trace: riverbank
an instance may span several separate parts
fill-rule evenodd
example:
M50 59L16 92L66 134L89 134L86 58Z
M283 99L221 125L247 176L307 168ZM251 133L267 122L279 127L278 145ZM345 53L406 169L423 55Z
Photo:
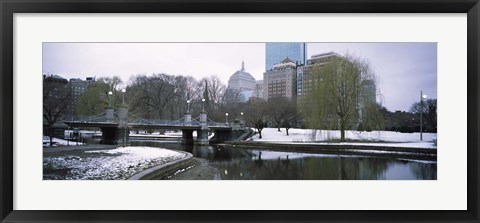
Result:
M147 180L164 179L169 176L181 170L186 169L192 166L193 159L193 155L190 153L182 151L176 151L176 152L185 154L185 157L167 162L147 169L140 172L136 174L129 178L129 180Z
M360 155L382 157L386 157L408 159L414 159L436 161L437 159L437 150L430 148L419 148L404 146L398 146L398 143L388 146L384 142L377 145L373 143L303 143L281 142L270 142L248 141L228 141L219 145L230 147L242 147L276 151L295 152L309 153L330 154L355 155Z
M391 131L369 131L371 132L363 131L349 130L345 132L345 140L354 144L359 142L363 144L373 144L377 145L383 143L389 146L425 148L429 148L436 149L437 133L423 133L422 136L423 140L420 140L420 133L417 132L413 133L406 133ZM325 130L303 129L299 129L293 128L289 130L289 134L287 136L285 129L281 128L279 132L277 128L264 128L262 132L262 138L257 134L250 138L252 141L265 142L278 142L287 143L291 142L300 143L323 143L340 142L340 131L336 130Z
M61 146L50 148L44 148L43 157L43 180L117 180L128 179L136 174L161 165L188 158L189 153L160 148L150 147L125 147L109 145L92 144L84 146Z
M43 148L43 152L44 154L69 152L73 152L75 151L81 153L86 151L95 150L104 150L113 149L119 147L119 145L115 145L97 144L85 144L87 145L72 146L74 145L69 146L63 145L64 146L49 147L45 147Z
M207 160L206 159L198 158L193 158L192 166L189 167L178 171L176 174L169 176L171 177L165 178L168 180L219 180L218 176L221 172L216 168L209 165Z

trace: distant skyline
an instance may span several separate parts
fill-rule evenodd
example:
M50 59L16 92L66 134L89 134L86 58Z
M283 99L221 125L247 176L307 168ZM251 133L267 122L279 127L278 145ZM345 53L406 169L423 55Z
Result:
M250 73L256 80L261 80L265 71L265 43L43 43L43 74L56 74L67 79L93 77L97 78L119 76L127 86L132 75L143 74L163 73L171 75L179 75L192 76L198 79L216 74L226 86L232 74L241 69L242 61L245 61L245 71ZM307 43L307 60L313 55L333 51L342 55L349 54L365 59L369 62L377 77L377 101L391 111L399 110L408 111L411 105L420 100L420 89L430 98L437 98L437 43Z

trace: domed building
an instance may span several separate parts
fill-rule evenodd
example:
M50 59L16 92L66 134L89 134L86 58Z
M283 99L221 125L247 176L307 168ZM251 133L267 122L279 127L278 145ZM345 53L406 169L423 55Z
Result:
M245 66L243 60L242 62L242 66L241 70L235 72L229 79L228 84L228 88L234 90L238 91L241 95L242 94L245 100L249 100L247 99L252 96L256 86L256 81L254 77L249 73L245 71Z

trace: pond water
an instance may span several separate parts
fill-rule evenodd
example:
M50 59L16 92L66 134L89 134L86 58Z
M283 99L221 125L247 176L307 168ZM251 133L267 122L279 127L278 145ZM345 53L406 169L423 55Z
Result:
M182 145L173 139L171 140L166 139L161 141L131 141L131 146L148 146L172 149L186 151L191 153L196 157L208 160L208 165L219 169L220 173L218 178L228 180L437 180L437 161L402 160L393 158L362 156L321 154L304 153L283 152L263 150L252 148L213 146L190 146Z

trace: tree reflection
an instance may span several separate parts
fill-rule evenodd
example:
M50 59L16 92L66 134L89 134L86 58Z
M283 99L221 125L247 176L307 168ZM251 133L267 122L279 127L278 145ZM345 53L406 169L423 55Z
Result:
M389 179L437 179L437 166L436 162L428 163L409 161L402 161L390 158L380 157L366 157L335 155L329 155L298 153L276 152L265 150L259 150L243 148L236 148L217 146L192 146L194 147L176 148L172 148L192 152L194 156L208 160L210 165L219 169L221 173L219 179L244 180L248 179L257 180L366 180ZM165 143L161 148L168 148Z
M410 165L410 167L412 171L418 180L419 179L432 180L436 180L437 178L437 167L436 163L422 163L412 162Z
M219 162L214 164L221 169L225 169L228 173L223 176L224 179L250 179L273 180L277 179L294 180L368 180L385 179L390 160L381 158L336 157L308 157L292 159L288 157L279 157L275 159L264 160L260 154L252 160L236 159L226 162Z

